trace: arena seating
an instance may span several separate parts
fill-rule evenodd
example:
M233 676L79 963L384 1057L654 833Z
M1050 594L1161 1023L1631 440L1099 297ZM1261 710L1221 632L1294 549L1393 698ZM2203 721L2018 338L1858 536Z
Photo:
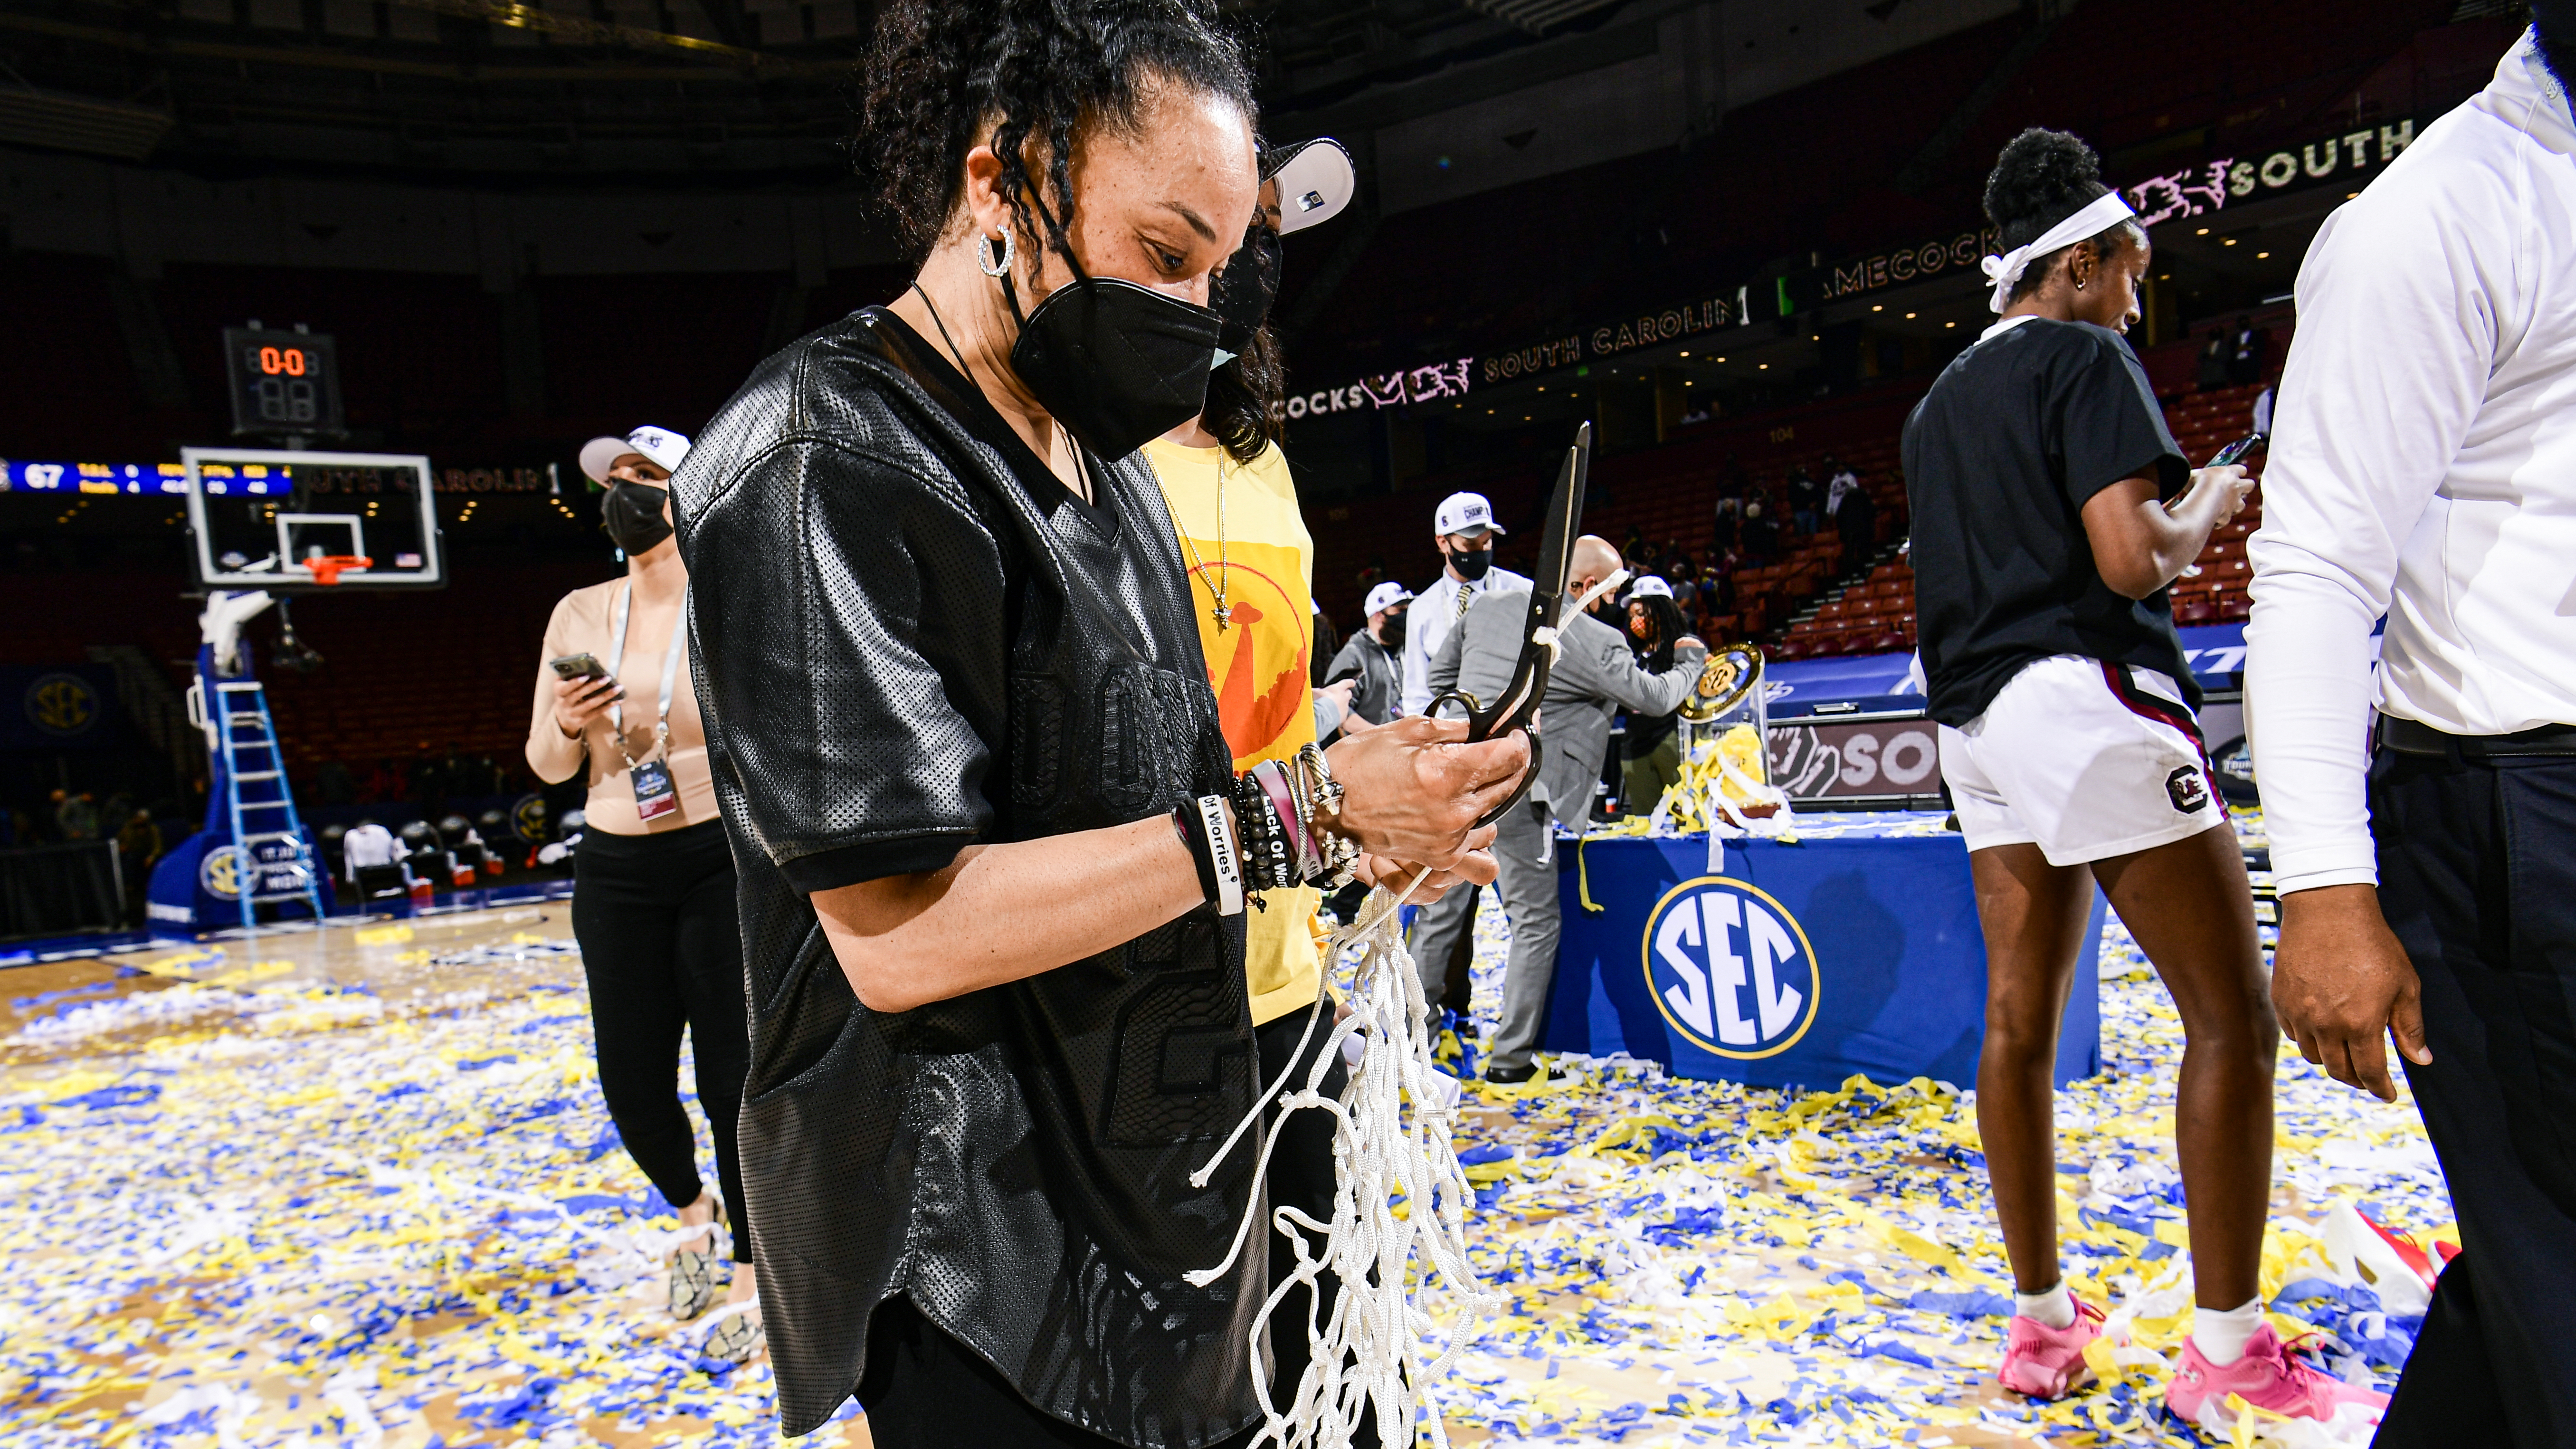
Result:
M605 563L523 565L481 573L467 583L427 597L352 592L311 598L297 604L294 619L299 636L326 656L325 668L302 677L269 667L262 651L262 677L294 770L302 778L324 760L339 758L361 777L379 759L404 763L418 755L443 756L452 742L467 758L488 755L515 774L520 771L543 632L555 601L570 589L614 576L613 568ZM273 640L273 625L254 624L255 641Z
M1772 651L1781 659L1886 652L1914 646L1916 632L1911 568L1898 562L1879 565L1867 578L1792 626ZM2260 490L2236 518L2220 530L2196 561L2196 571L2173 584L2170 596L2177 623L2186 626L2241 621L2247 616L2250 573L2245 556L2245 541L2261 524ZM2198 392L2167 403L2168 424L2187 457L2202 462L2247 431L2259 385Z
M324 668L302 676L274 666L277 617L263 614L248 631L298 789L308 788L312 771L324 760L339 759L362 779L377 762L391 759L399 773L417 755L443 756L452 743L468 758L488 755L513 775L521 774L531 689L546 621L563 592L614 575L604 560L595 564L528 564L478 571L460 585L423 596L348 591L298 600L292 614L298 636L325 656ZM185 689L197 645L196 602L180 597L181 581L164 573L29 574L0 581L0 606L22 623L0 633L0 664L49 664L82 660L92 644L133 644L167 667L172 689Z
M1902 538L1905 505L1896 456L1896 438L1915 391L1891 389L1679 428L1663 446L1595 455L1585 529L1624 544L1631 531L1665 551L1675 542L1697 562L1709 554L1716 526L1713 500L1739 469L1749 488L1783 524L1783 553L1757 582L1756 596L1775 600L1767 620L1749 633L1786 623L1792 601L1807 598L1834 574L1825 562L1840 546L1827 532L1806 549L1788 530L1784 488L1789 467L1801 464L1822 482L1828 454L1855 468L1879 508L1881 540ZM1336 623L1355 624L1365 589L1383 575L1422 588L1439 569L1430 536L1430 513L1442 496L1463 489L1485 493L1506 526L1517 530L1500 553L1506 565L1525 569L1536 546L1535 531L1520 525L1536 517L1556 460L1546 459L1451 470L1409 481L1397 495L1310 503L1307 522L1317 550L1313 584L1317 598Z
M1560 323L1673 300L1676 274L1734 283L1771 258L1814 251L1841 256L1975 222L1986 167L2009 135L2038 116L2089 137L2125 176L2164 140L2201 133L2228 145L2277 141L2289 117L2352 116L2361 105L2375 122L2464 95L2483 81L2443 75L2439 92L2422 93L2411 68L2403 91L2357 90L2418 37L2462 33L2466 50L2492 58L2521 22L2501 14L2453 26L2457 0L2397 0L2368 8L2306 0L2251 7L2216 0L2174 0L2141 32L2135 13L2116 7L2068 7L2033 57L2011 73L2002 103L1979 106L1974 98L2027 21L2004 17L1730 110L1725 129L1763 141L1643 154L1389 215L1336 286L1331 304L1297 340L1297 364L1317 376L1357 376L1439 351L1445 338L1536 339ZM1927 138L1963 116L1970 120L1916 185L1896 184ZM2159 60L2109 77L2090 58L2146 42ZM1290 252L1283 307L1320 273ZM1856 151L1845 138L1855 133L1887 137L1888 144ZM1820 106L1838 117L1830 128L1811 123Z
M1868 577L1845 588L1838 597L1824 604L1813 617L1792 625L1786 637L1769 651L1775 658L1792 659L1843 654L1873 654L1913 648L1916 640L1912 571L1907 563L1896 561L1877 565Z
M1662 447L1597 458L1585 528L1624 545L1634 536L1669 556L1676 546L1698 563L1710 562L1715 498L1740 466L1753 491L1784 524L1781 557L1734 571L1731 606L1702 614L1699 625L1719 637L1760 639L1780 659L1885 652L1914 647L1912 571L1901 559L1846 560L1830 529L1803 541L1787 528L1784 487L1789 467L1802 465L1821 482L1829 454L1855 471L1879 507L1878 541L1891 545L1906 535L1906 510L1899 445L1903 418L1920 392L1894 389L1687 428ZM1459 488L1486 492L1507 526L1536 513L1543 477L1526 463L1447 472L1416 481L1398 495L1324 504L1308 520L1316 544L1315 593L1333 619L1356 626L1359 597L1378 577L1390 575L1420 588L1435 570L1426 515L1438 498ZM2205 332L2144 351L2141 359L2162 396L2170 428L2186 456L2200 463L2248 431L2259 385L2192 391L2194 363ZM2171 590L2176 616L2185 625L2242 620L2247 610L2244 540L2261 522L2260 493ZM2294 320L2277 310L2254 318L2272 332L2275 359L2286 353ZM1526 568L1536 541L1524 530L1501 550L1506 565Z

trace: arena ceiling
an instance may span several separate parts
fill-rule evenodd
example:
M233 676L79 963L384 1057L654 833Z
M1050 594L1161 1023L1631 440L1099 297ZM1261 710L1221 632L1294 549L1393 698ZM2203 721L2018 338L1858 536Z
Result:
M218 173L305 169L489 178L653 175L681 185L820 178L838 172L852 66L871 18L870 0L198 0L14 0L0 12L0 141ZM1680 8L1671 0L1471 0L1358 0L1236 0L1227 8L1260 35L1265 100L1280 124L1459 64L1567 44L1622 14Z

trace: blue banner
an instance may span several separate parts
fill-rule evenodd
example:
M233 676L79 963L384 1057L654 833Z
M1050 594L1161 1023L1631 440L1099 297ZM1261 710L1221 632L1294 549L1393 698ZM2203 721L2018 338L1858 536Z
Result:
M1962 838L1943 835L1730 842L1714 864L1705 839L1609 838L1559 842L1563 931L1543 1047L1655 1059L1683 1077L1828 1088L1857 1073L1886 1084L1923 1076L1964 1086L1974 1083L1984 1027L1986 960ZM2059 1041L2056 1079L2062 1084L2100 1071L2097 959L2106 910L2098 892Z
M105 665L80 664L49 667L0 667L0 750L59 750L109 748L126 742L113 669Z
M185 466L177 463L142 464L71 463L0 460L0 492L160 495L184 497L188 491ZM291 490L292 469L283 466L207 463L203 469L210 494L281 495Z
M1818 704L1856 703L1863 709L1920 709L1923 699L1921 687L1910 679L1914 655L1907 651L1871 655L1845 656L1766 663L1765 674L1769 710L1774 716L1807 714ZM2241 622L2178 629L2188 665L2205 691L2237 689L2245 654L2244 627Z

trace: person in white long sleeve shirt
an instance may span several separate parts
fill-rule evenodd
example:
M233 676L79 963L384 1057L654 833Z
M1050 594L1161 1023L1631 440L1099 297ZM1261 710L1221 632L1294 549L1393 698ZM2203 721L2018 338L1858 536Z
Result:
M2392 1032L2455 1202L2464 1252L2445 1270L2376 1444L2576 1444L2576 1363L2557 1327L2576 1295L2576 480L2576 132L2564 79L2576 54L2576 0L2540 0L2538 22L2503 59L2486 90L2430 127L2320 230L2298 277L2299 327L2280 387L2266 479L2266 523L2248 548L2254 571L2247 682L2250 729L2284 915L2273 986L2279 1016L2305 1056L2340 1080L2395 1100L2382 1041ZM2371 633L2386 616L2374 695Z
M1506 532L1495 520L1490 502L1481 494L1460 491L1445 498L1436 510L1434 541L1444 560L1443 573L1408 605L1402 655L1400 715L1427 714L1434 691L1430 682L1430 664L1473 602L1488 593L1526 592L1533 587L1529 578L1493 564L1494 541ZM1425 942L1440 941L1447 958L1430 969L1444 986L1432 1004L1435 1015L1443 1006L1455 1014L1460 1031L1472 1034L1470 968L1479 890L1454 890L1413 915L1410 940L1420 956Z
M1433 694L1429 681L1429 663L1469 604L1484 593L1526 591L1532 587L1529 578L1493 565L1494 540L1507 532L1495 522L1490 502L1481 494L1460 491L1443 500L1435 513L1435 543L1445 562L1441 576L1420 592L1411 608L1403 653L1401 714L1426 714Z

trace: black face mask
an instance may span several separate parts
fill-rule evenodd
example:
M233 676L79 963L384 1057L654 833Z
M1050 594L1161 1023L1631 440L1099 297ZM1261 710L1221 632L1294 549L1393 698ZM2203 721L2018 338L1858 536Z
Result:
M1022 330L1010 353L1013 369L1038 402L1082 445L1105 460L1121 459L1202 412L1221 325L1218 313L1127 281L1083 276L1078 274L1022 318L1011 278L1002 278L1005 296Z
M662 515L669 493L664 487L638 483L616 483L610 487L602 499L603 529L617 546L631 557L648 551L673 536L673 529Z
M1380 629L1381 643L1389 649L1401 648L1406 638L1406 617L1402 612L1385 617Z
M1459 576L1470 582L1479 581L1488 573L1493 560L1493 548L1489 547L1472 551L1459 550L1450 552L1448 556L1450 564Z
M1276 297L1281 258L1279 233L1265 224L1255 224L1248 232L1244 242L1212 280L1211 306L1222 320L1218 346L1239 356L1249 349L1252 336L1263 325Z

